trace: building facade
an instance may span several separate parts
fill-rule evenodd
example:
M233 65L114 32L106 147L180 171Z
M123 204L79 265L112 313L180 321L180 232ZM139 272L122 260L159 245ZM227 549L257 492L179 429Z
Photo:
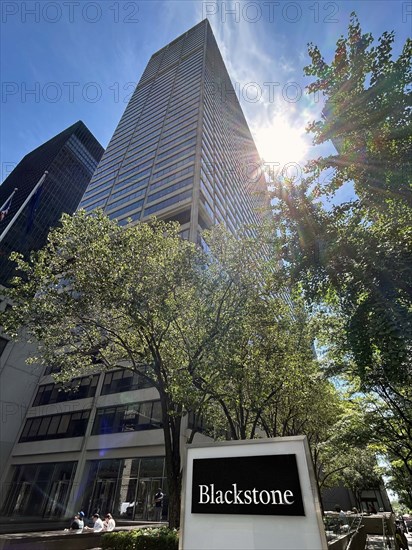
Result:
M267 211L267 191L258 153L208 21L205 20L152 56L121 119L81 202L80 207L90 211L98 207L124 225L129 220L146 220L153 216L166 220L180 221L183 236L197 242L199 231L216 223L224 223L233 233L246 224L258 224Z
M152 56L121 119L79 206L89 211L100 207L121 225L156 216L164 220L176 220L181 224L181 236L196 242L201 241L200 231L216 223L224 223L233 233L246 224L259 224L266 214L268 205L265 180L260 170L259 156L209 24L203 21ZM43 517L67 516L80 509L89 515L95 510L110 512L117 518L154 520L154 494L160 485L166 490L163 437L158 393L137 374L121 369L79 379L75 390L68 395L58 391L48 369L41 380L13 451L5 479L6 492L2 507L2 515L31 516L34 510ZM185 431L182 435L182 445L186 442Z
M14 264L7 259L11 251L17 251L27 255L30 251L40 249L46 242L47 234L50 228L57 225L61 215L65 212L70 214L75 211L95 169L103 153L103 148L84 124L79 121L25 156L0 186L0 205L4 204L15 188L17 188L6 216L0 223L0 236L1 236L32 191L46 169L49 173L43 184L41 192L22 210L0 243L0 310L9 306L1 297L1 285L7 285L14 272ZM1 413L0 446L0 469L4 474L8 459L32 401L43 369L35 365L26 366L26 360L34 351L34 345L24 341L12 342L5 335L0 333L0 409Z
M63 213L71 214L75 211L102 156L104 149L81 120L74 124L25 156L4 181L0 187L0 205L4 204L13 191L17 189L13 197L10 209L5 217L0 223L0 237L38 182L45 171L49 172L39 192L27 205L15 221L5 237L0 242L0 285L7 285L14 272L14 263L8 260L10 253L15 250L27 256L31 251L40 249L46 242L48 231L57 225Z

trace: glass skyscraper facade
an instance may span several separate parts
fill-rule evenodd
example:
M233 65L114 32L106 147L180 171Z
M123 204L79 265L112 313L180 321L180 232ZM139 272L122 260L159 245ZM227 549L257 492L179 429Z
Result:
M216 223L225 223L233 233L242 225L259 223L268 203L264 176L261 172L258 153L208 21L205 20L153 55L144 72L79 206L89 211L99 207L122 225L129 220L145 220L152 216L180 222L183 236L195 242L201 230Z
M0 223L0 236L31 192L43 174L47 170L48 174L37 197L24 208L0 244L0 284L6 285L14 272L14 263L9 261L8 257L12 251L17 251L25 255L44 246L50 228L56 226L63 212L71 214L75 211L84 192L103 154L103 148L84 124L80 120L31 152L24 157L0 186L0 206L4 203L16 187L17 190L12 200L10 211Z

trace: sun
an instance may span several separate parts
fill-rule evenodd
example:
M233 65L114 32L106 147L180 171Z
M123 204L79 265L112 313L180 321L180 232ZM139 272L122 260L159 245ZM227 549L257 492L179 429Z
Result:
M273 119L270 126L263 127L255 131L254 136L258 150L265 163L270 165L274 173L286 173L290 176L301 171L304 163L305 156L308 150L307 137L305 140L305 132L304 128L297 128L287 121L284 117L278 116Z

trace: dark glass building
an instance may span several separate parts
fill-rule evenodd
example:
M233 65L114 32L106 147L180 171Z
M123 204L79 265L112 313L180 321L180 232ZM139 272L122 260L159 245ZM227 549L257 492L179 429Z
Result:
M111 218L117 218L122 225L129 220L145 220L154 215L165 220L179 220L184 237L196 242L200 230L219 222L225 223L234 233L240 225L258 223L268 205L265 180L260 168L260 159L252 137L208 21L204 20L152 56L144 72L79 206L90 211L100 206Z
M79 121L25 156L0 186L0 206L4 204L15 188L18 188L12 199L11 207L7 215L0 223L0 236L31 192L43 174L47 170L48 174L38 195L25 207L0 244L0 283L5 286L14 272L14 264L7 259L12 251L17 251L27 255L30 251L40 249L46 242L47 234L50 228L56 226L63 212L71 214L75 211L81 198L104 151L102 147L83 122Z

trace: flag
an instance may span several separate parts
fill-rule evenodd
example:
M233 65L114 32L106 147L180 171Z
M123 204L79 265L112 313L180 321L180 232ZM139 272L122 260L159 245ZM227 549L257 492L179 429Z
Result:
M16 191L16 189L15 189L3 205L0 210L0 222L4 220L4 219L8 214L10 210L12 202L13 197Z
M38 206L39 205L43 187L41 184L36 190L30 200L28 212L28 217L26 229L26 235L31 231Z

